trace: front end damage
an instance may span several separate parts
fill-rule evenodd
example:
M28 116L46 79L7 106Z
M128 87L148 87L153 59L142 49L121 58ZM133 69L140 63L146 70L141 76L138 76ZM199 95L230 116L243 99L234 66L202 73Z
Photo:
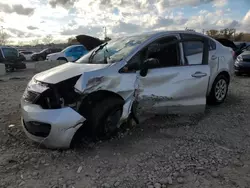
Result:
M127 119L130 113L134 95L133 94L133 88L130 88L130 90L118 91L121 85L122 80L118 78L101 76L97 77L89 77L88 74L82 74L55 84L51 84L45 83L32 79L24 93L21 101L22 113L22 122L25 133L33 141L38 142L50 148L66 148L70 147L71 141L78 130L82 127L86 125L90 116L91 108L94 102L96 102L110 95L121 95L124 99L123 111L118 127ZM116 89L117 93L114 92Z

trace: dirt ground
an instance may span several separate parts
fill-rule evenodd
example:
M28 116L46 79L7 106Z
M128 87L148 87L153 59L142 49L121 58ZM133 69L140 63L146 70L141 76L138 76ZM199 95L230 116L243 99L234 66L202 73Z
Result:
M232 81L228 97L224 104L217 106L208 106L205 114L192 116L158 116L145 121L131 130L111 140L105 142L84 144L74 150L63 151L43 149L26 138L20 127L20 120L19 101L28 81L33 73L31 69L24 72L19 72L0 79L0 187L7 188L23 187L28 188L84 188L105 187L136 188L140 187L153 188L183 188L216 188L250 188L250 107L250 77L238 77Z

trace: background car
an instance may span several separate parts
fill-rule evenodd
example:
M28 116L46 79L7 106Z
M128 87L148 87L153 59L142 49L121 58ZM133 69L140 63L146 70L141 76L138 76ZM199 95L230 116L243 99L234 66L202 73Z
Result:
M34 54L34 52L32 51L19 51L25 58L26 61L30 61L31 59L32 54Z
M45 60L47 55L52 53L59 52L63 49L55 48L48 48L46 49L45 49L37 53L32 54L31 56L31 60L34 61L41 61Z
M248 74L249 76L250 72L250 51L244 51L243 53L238 56L236 60L234 65L235 69L235 74L236 76L240 76L244 74Z
M86 46L80 45L73 45L69 46L60 52L54 53L47 55L46 60L51 61L56 60L60 60L68 62L72 62L78 59L89 52L88 51L85 47Z
M19 54L18 50L12 47L2 46L0 48L0 63L1 63L5 64L6 70L7 72L11 72L17 69L26 69L26 64L24 63L23 62L24 57L23 56Z

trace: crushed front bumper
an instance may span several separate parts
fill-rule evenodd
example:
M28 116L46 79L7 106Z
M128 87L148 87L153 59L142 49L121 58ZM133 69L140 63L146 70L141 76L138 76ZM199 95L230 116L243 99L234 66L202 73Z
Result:
M86 119L70 107L67 107L59 109L43 109L39 106L34 104L26 103L22 98L21 103L22 124L24 131L28 138L45 146L49 148L69 148L73 137L76 132L83 124ZM42 128L39 130L39 126ZM41 127L45 125L47 127ZM30 126L34 126L33 128Z

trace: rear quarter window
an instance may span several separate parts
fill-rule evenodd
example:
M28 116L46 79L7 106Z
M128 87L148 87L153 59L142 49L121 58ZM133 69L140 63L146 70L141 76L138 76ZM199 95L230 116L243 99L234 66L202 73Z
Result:
M216 50L216 43L212 40L209 39L209 50Z

